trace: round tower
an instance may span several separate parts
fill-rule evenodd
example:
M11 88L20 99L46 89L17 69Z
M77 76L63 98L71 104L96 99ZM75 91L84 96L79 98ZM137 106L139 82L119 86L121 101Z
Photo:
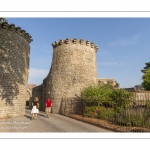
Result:
M93 42L87 41L82 40L84 39L78 40L75 37L73 40L66 38L68 39L53 42L52 44L53 48L53 56L51 68L49 75L47 77L47 84L46 93L50 95L50 96L53 101L52 113L63 113L63 111L66 107L66 102L64 105L63 100L70 100L75 99L80 97L81 90L86 86L92 84L97 84L97 74L96 57L96 53L98 50L98 48Z
M5 23L0 24L0 118L9 117L19 116L25 114L25 109L26 95L25 97L26 92L26 88L28 79L29 65L30 51L30 47L29 45L32 40L30 35L24 30L23 30L19 27L15 27L15 25L13 24L8 24L7 22L3 22Z

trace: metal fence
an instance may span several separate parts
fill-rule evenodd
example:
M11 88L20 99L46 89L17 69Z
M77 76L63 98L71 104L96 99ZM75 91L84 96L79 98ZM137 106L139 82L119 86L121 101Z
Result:
M66 100L63 101L63 114L66 115L71 116L76 115L77 119L82 117L82 120L86 121L89 123L95 124L105 128L120 132L150 132L150 94L139 93L135 93L135 94L130 100L130 104L125 108L121 110L117 110L117 107L114 111L114 108L109 105L106 104L98 107L93 106L93 103L91 106L83 101L81 100L70 99Z

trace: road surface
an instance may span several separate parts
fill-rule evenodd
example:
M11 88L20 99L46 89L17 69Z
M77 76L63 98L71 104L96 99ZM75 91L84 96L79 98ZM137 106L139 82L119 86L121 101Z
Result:
M50 114L50 118L47 118L45 112L41 111L40 112L38 115L38 116L37 120L31 120L31 111L30 109L26 109L26 113L24 116L14 117L15 118L0 119L0 132L112 132L102 128L79 121L62 115L56 114Z

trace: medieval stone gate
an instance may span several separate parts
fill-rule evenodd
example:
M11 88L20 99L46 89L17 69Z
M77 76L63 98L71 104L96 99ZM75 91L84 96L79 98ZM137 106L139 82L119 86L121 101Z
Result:
M98 47L92 42L88 41L84 41L83 39L77 40L76 38L72 39L68 39L57 41L56 40L53 44L52 42L53 49L53 53L52 64L49 72L46 78L44 79L42 84L34 88L33 89L33 96L35 96L39 97L40 104L41 110L45 111L45 101L49 96L53 101L52 113L58 113L62 114L69 113L69 111L73 111L72 106L80 112L83 111L78 109L82 107L77 107L81 104L80 100L76 101L75 101L74 97L80 97L81 91L83 88L91 84L97 84L98 82L97 72L96 57L96 52L98 51Z

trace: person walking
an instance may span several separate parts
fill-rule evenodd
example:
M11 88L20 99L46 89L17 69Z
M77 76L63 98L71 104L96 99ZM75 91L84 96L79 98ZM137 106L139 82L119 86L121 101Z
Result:
M38 97L35 97L34 101L32 103L32 108L31 112L32 116L31 120L34 119L36 120L37 119L37 115L39 112L39 106Z
M45 108L46 106L45 111L46 113L48 118L49 118L51 110L52 104L52 100L49 98L48 98L45 103Z

